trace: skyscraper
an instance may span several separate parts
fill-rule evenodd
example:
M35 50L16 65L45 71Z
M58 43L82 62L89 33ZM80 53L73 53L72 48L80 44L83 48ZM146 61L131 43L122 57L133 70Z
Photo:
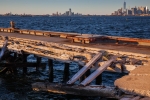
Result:
M69 16L71 16L72 15L71 8L69 10Z
M126 2L124 0L123 8L125 12L126 10Z
M148 14L148 7L146 5L145 10L146 10L145 13Z

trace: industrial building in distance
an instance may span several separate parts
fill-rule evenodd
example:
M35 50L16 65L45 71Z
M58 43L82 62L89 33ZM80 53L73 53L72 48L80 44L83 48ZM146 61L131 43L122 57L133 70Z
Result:
M142 6L140 7L136 7L136 6L132 8L128 7L130 8L126 8L126 2L123 3L123 8L116 10L118 11L113 11L115 12L110 15L124 16L150 16L150 12L147 6L143 7Z

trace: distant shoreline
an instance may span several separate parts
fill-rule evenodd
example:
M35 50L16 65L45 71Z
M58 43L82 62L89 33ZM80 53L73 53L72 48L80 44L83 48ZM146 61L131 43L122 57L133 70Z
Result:
M104 16L108 17L106 16L110 17L108 16L113 17L113 16L116 17L114 16L119 17L149 17L150 15L124 15L126 16L118 15L88 15L74 16L59 16L45 15L0 15L0 16L7 17L90 17L94 16L92 17L97 16L101 17Z

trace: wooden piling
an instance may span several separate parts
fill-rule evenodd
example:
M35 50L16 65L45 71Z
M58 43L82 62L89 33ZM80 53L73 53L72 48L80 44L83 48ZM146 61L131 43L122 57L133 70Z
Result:
M69 79L69 66L70 64L69 63L65 63L64 69L63 82L67 82Z
M15 23L12 21L10 21L10 26L11 28L15 28Z
M12 67L13 68L13 72L16 76L17 74L17 70L16 65L15 63ZM14 58L13 62L16 63L15 61L17 58L17 53L14 52L13 58Z
M102 83L102 74L100 74L96 79L96 85L101 85Z
M24 54L22 55L23 63L27 63L27 56L28 55ZM26 66L24 67L23 68L23 74L27 74L27 66Z
M84 43L85 45L85 40L84 39L81 40L83 45Z
M17 53L14 52L14 59L15 61L17 57Z
M49 82L53 82L53 60L49 59L48 61L49 71Z
M41 62L41 57L36 57L37 61L36 64L37 62L36 71L37 73L39 71L39 69Z

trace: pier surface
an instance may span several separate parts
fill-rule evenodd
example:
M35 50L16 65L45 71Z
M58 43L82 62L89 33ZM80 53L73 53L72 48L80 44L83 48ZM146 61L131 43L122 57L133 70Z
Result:
M36 40L49 42L58 43L71 45L76 46L86 47L95 48L102 50L107 50L118 51L118 53L121 52L127 52L133 54L131 53L135 54L134 53L146 55L150 55L149 49L150 51L150 46L148 47L141 46L129 45L122 45L111 43L99 43L101 42L95 43L86 44L76 43L71 43L71 40L69 39L57 37L51 37L37 36L24 34L14 33L0 32L0 35L3 36L7 36L26 39Z

